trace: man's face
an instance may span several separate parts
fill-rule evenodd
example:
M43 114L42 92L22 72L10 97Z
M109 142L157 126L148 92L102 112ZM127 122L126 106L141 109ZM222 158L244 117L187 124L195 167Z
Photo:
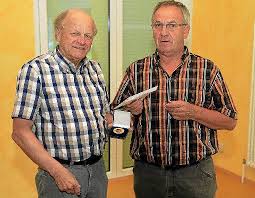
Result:
M67 15L63 22L62 26L63 27L58 30L56 34L56 38L59 44L59 48L61 52L66 58L77 66L82 59L85 58L91 47L93 41L94 31L94 24L90 17L81 12L72 12Z
M153 33L154 40L157 48L160 54L171 55L178 53L180 53L183 51L184 43L184 39L186 39L188 35L189 31L189 25L185 24L184 23L182 12L180 9L174 6L165 6L167 7L162 7L158 9L154 15L152 23Z

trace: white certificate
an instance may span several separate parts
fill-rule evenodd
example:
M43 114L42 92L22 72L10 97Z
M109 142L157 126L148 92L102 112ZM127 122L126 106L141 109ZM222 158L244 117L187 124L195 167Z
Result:
M117 109L138 99L141 99L145 97L151 93L157 90L158 86L156 86L154 87L149 89L134 95L129 97L114 108L115 109Z

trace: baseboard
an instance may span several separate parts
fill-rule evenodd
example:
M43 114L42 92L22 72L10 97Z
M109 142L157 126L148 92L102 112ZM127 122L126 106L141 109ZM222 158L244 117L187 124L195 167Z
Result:
M240 180L241 183L241 177L243 176L239 175L238 175L228 170L223 168L216 165L215 166L216 172L219 171L223 172L223 173L231 176L236 178ZM255 184L255 181L249 179L245 177L245 181L250 182Z

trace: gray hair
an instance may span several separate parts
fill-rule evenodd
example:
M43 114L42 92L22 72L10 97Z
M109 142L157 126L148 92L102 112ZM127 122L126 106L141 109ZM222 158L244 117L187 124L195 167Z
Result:
M153 22L153 19L156 12L159 8L163 7L174 6L178 8L182 11L183 16L183 20L185 20L182 22L189 25L190 23L190 14L188 9L183 3L173 0L166 0L168 1L163 1L158 3L154 8L151 21Z
M63 26L63 24L62 24L64 20L70 11L74 10L78 10L84 12L86 14L88 13L84 10L80 9L75 9L75 8L73 9L68 9L62 12L55 18L54 23L54 30L55 36L56 34ZM93 19L91 18L93 22L94 26L94 35L93 35L94 37L97 33L97 30L96 25Z
M62 12L55 18L54 23L54 31L56 35L56 32L60 30L62 27L62 23L63 21L66 17L69 11L70 10L66 10Z

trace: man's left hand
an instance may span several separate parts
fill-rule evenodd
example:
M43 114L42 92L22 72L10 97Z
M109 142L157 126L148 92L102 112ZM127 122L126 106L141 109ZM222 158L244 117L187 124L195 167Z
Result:
M189 103L184 101L179 100L177 101L172 101L166 104L166 108L169 113L171 114L174 119L181 120L192 120L194 116L195 110L195 105Z

